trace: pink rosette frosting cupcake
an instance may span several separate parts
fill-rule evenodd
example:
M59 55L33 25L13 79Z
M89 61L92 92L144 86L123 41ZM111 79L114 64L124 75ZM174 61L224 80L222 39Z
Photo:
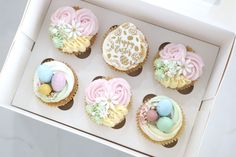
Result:
M159 48L159 52L156 57L154 61L154 76L156 80L160 82L163 86L173 89L177 89L180 93L184 94L188 94L186 92L193 89L194 82L202 75L203 71L204 63L201 57L197 54L189 47L184 46L183 44L171 43L163 43Z
M114 78L110 79L102 77L93 81L92 81L86 89L85 94L85 99L86 111L88 114L91 120L98 124L104 125L110 127L117 128L115 127L121 123L124 123L125 117L128 113L128 106L130 105L131 99L131 90L130 86L128 82L122 78Z
M55 47L61 51L66 53L69 54L74 54L78 57L81 58L85 58L89 55L91 51L91 47L94 42L99 29L98 19L97 18L91 10L84 8L66 6L58 9L52 14L51 19L51 23L49 29L49 31L50 37Z

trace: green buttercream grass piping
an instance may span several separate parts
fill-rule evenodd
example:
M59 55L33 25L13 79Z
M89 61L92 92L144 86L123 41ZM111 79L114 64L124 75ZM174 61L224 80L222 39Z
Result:
M177 61L167 60L160 59L156 59L154 62L154 72L155 70L154 74L156 79L160 81L168 78L177 77L181 75L181 63Z
M154 62L154 66L155 70L154 75L155 73L155 78L160 81L164 79L165 78L165 74L164 67L165 69L163 61L159 59L156 59Z
M96 104L90 105L86 104L86 110L88 114L89 114L91 119L95 122L99 124L101 124L104 118L105 118L104 113L106 116L105 112L106 114L106 108L103 104L97 103Z
M50 26L49 28L49 32L53 42L56 48L62 48L64 44L64 39L67 38L68 35L66 31L65 30L66 26L62 25L60 26Z
M56 48L62 48L64 43L63 44L63 39L61 37L55 36L52 38L52 40Z

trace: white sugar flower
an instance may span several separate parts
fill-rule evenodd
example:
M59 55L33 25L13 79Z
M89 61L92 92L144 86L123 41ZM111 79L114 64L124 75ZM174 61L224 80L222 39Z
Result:
M165 75L167 75L169 77L174 77L178 72L180 68L179 66L179 62L175 61L164 60L164 62L162 63L164 63L166 68L165 69Z
M81 32L82 30L80 26L80 24L78 21L77 23L74 21L73 20L71 24L66 24L65 32L66 32L69 38L75 38L79 36L81 36Z

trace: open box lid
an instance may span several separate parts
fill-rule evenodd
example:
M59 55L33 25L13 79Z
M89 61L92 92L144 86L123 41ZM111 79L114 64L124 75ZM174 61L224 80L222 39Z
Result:
M199 38L219 46L229 54L223 54L219 57L222 59L216 62L222 62L222 64L217 64L220 66L214 69L219 69L218 74L222 75L224 71L227 60L231 51L231 46L234 41L234 34L228 31L223 30L202 22L171 12L165 9L159 9L156 11L161 13L159 17L152 16L154 11L155 12L158 7L138 1L135 3L131 3L125 2L127 7L119 7L119 4L123 2L122 0L116 3L111 1L96 2L103 7L107 6L119 12L123 12L131 16L141 19L145 19L145 21L151 23L165 27L175 31ZM11 52L24 51L26 46L28 50L24 57L19 55L24 53L15 54L9 54L7 61L2 72L1 83L0 81L1 87L0 92L4 94L0 99L0 101L4 103L11 104L11 101L14 95L14 92L17 86L17 82L13 80L16 78L20 78L24 70L25 63L27 62L27 55L30 55L33 44L37 37L37 35L44 17L39 15L44 15L49 5L50 1L44 2L40 2L35 0L31 0L28 4L25 14L18 32L14 43L10 51ZM207 100L214 97L217 91L221 77L216 76L211 78L217 78L217 80L212 79L214 83L209 85L209 89L212 89L206 97ZM143 10L137 13L131 11L130 7L139 10ZM181 24L176 24L176 21L171 19L178 19ZM207 36L202 32L206 31L209 33ZM148 11L141 8L150 8ZM216 37L221 37L219 41ZM182 29L186 27L186 25L188 29ZM197 25L199 27L192 27ZM36 24L31 24L34 22ZM14 50L17 48L19 50ZM18 69L17 71L13 69ZM9 80L9 75L11 77ZM34 19L33 21L30 19ZM13 62L17 62L13 64ZM214 74L217 72L213 72Z
M235 16L236 2L236 1L232 0L224 1L226 0L180 0L176 1L168 0L157 0L159 1L153 0L141 0L143 1L150 4L167 9L168 10L175 12L179 14L184 15L203 22L211 24L230 31L236 32L236 21L231 19Z

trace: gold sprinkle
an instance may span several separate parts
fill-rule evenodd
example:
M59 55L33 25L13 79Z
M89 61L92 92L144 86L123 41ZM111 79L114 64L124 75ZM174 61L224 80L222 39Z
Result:
M139 50L138 46L135 46L134 50L135 48L135 51L137 51Z
M132 36L128 36L128 40L132 40L134 38Z
M131 28L128 30L131 35L136 35L137 33L137 29L133 28Z
M120 60L123 65L127 65L129 62L128 58L126 56L122 55L120 58Z

